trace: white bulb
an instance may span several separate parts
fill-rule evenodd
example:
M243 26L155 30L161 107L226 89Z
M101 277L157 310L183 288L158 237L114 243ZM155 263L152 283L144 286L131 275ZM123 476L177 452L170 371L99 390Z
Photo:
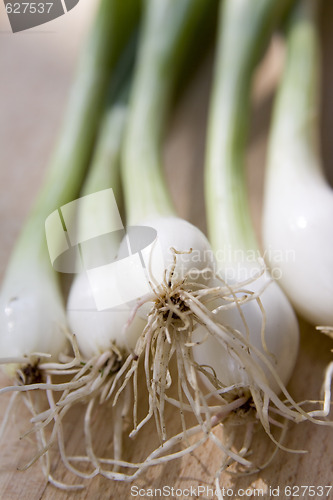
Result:
M126 304L103 310L97 310L92 288L85 273L82 273L77 276L72 285L68 301L67 310L68 319L71 330L76 337L82 355L88 359L96 354L100 354L110 349L112 342L119 348L128 351L134 348L137 340L144 328L145 322L136 315L130 326L124 331L124 327L129 319L131 312L130 307Z
M175 256L171 248L183 253L177 255L175 272L172 277L167 274L168 279L179 280L187 276L190 281L202 282L209 279L198 272L208 268L212 270L214 263L212 253L208 240L199 229L182 219L175 217L155 217L147 219L137 226L151 226L157 233L157 238L144 248L140 248L141 256L137 254L131 255L128 246L128 240L126 235L119 246L118 258L121 266L113 275L115 281L111 284L104 282L108 279L104 271L100 272L93 288L86 273L82 273L76 277L71 289L67 306L69 323L72 331L76 336L82 354L88 358L95 354L104 352L110 348L111 343L115 343L119 348L133 349L147 322L147 316L153 305L148 299L153 297L152 287L156 288L163 282L166 269L169 273L173 267ZM123 297L124 302L114 307L98 310L95 299L95 293L108 291L107 303L119 302L119 298ZM133 320L124 332L124 327L127 323L137 302L148 300L138 311Z
M296 317L287 299L276 283L266 273L244 288L253 292L258 292L269 282L264 291L259 296L266 314L265 339L269 353L265 352L261 337L261 331L263 316L258 303L254 300L241 306L241 310L245 318L249 333L249 342L256 348L262 352L272 365L285 385L288 381L294 368L298 351L299 339L299 332ZM225 347L210 334L207 339L200 345L194 347L194 357L199 364L210 366L214 369L218 379L227 386L237 383L248 384L249 378L246 370L239 361L232 356L232 352ZM245 324L237 307L226 310L221 310L216 313L216 321L221 324L237 330L245 337L247 332ZM261 366L267 376L270 386L274 391L279 392L277 383L264 362L254 355L255 362ZM194 336L194 341L199 341L205 337L207 330L200 325ZM210 286L220 286L221 282L212 279ZM211 311L218 306L219 302L215 301L210 307Z
M150 266L156 271L156 276L162 277L165 269L170 271L174 265L175 255L173 249L177 251L176 260L176 265L173 277L176 280L180 280L186 276L192 281L202 283L207 282L212 275L211 271L216 268L215 259L209 243L206 237L197 227L178 217L171 216L169 217L154 217L145 219L142 224L154 228L157 232L157 239L162 252L163 259L158 261L157 256L158 248L153 246L149 256L152 261L156 261L157 265ZM208 272L200 274L200 272L205 270Z
M65 352L67 340L65 334L67 322L63 305L59 290L52 280L47 276L37 274L36 270L30 270L30 272L20 273L15 277L11 276L10 280L4 283L0 299L0 354L2 358L28 356L34 352L50 354L55 361L61 352ZM14 365L4 365L4 369L12 374L17 370Z
M266 258L272 272L298 312L309 321L314 324L333 324L333 192L321 177L305 172L301 174L297 171L292 175L293 165L290 164L289 183L284 181L284 187L279 189L279 173L273 171L267 185L264 216L263 235L265 247ZM283 203L280 195L283 191Z

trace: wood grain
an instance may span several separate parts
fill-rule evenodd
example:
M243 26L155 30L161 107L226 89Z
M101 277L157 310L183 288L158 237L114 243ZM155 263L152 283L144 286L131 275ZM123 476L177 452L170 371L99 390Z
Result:
M79 46L88 24L91 10L87 2L80 2L80 16L76 18L74 9L71 16L53 26L54 32L38 31L14 36L9 33L4 13L0 9L0 142L0 239L0 276L2 276L13 244L40 184L61 120ZM213 55L209 54L199 69L172 116L165 146L166 173L175 203L181 215L205 230L205 221L202 178L207 110L212 71ZM235 494L230 498L240 498L235 492L240 488L263 488L265 498L269 498L269 488L283 488L287 485L330 485L332 480L333 460L333 431L310 423L290 426L285 443L290 448L307 450L306 454L294 454L280 451L271 465L260 473L249 477L239 478L223 474L221 485L233 488ZM0 464L0 499L5 500L37 500L86 499L97 498L102 500L131 498L130 486L98 477L87 483L85 490L77 493L62 492L46 484L38 463L25 472L16 471L31 457L31 447L28 440L19 441L19 437L27 428L28 411L22 405L15 413L1 445ZM258 72L254 94L253 119L249 143L247 169L251 208L259 233L263 172L268 128L273 94L282 60L281 45L276 41ZM150 469L134 484L143 488L161 488L168 485L183 489L203 485L213 487L214 473L221 457L212 444L208 442L193 454L168 464ZM332 359L332 341L315 332L313 327L300 320L301 332L301 346L294 374L288 388L296 400L317 398L327 363ZM330 27L333 20L333 6L326 2L323 11L322 29L324 53L322 150L329 178L333 180L333 168L329 171L328 164L333 165L331 135L333 115L333 72L330 60L333 48L333 33ZM81 426L82 408L78 406L66 423L65 432L71 454L79 452L82 444ZM125 441L126 457L138 459L144 456L147 447L156 439L153 425L148 425L134 442ZM255 436L255 452L258 457L265 457L271 445L261 430ZM98 446L103 448L111 429L104 426L110 417L109 412L102 408L103 431L97 435ZM56 469L57 478L73 482L72 478L60 465ZM10 399L3 395L0 400L0 422ZM167 417L170 430L176 425L172 414ZM209 492L199 497L203 499L213 498L213 494ZM0 376L0 386L6 385L6 378ZM286 498L282 492L279 498Z

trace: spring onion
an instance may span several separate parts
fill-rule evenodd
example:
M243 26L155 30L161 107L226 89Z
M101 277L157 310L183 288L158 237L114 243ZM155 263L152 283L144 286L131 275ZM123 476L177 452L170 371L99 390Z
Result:
M199 342L203 338L205 348L194 347L195 358L199 364L211 366L229 399L243 398L236 415L240 418L246 408L254 413L266 432L277 446L282 448L283 430L278 441L270 428L275 426L274 413L291 420L313 419L313 415L308 415L289 395L285 386L291 375L297 357L299 336L297 320L291 306L279 287L262 264L249 212L244 172L246 137L249 113L250 93L253 72L259 57L266 46L273 29L291 2L276 0L265 0L256 2L244 0L226 0L221 9L218 46L208 129L205 181L209 236L217 260L221 278L232 285L230 295L236 299L231 309L228 301L212 303L211 331L216 334L207 337L203 328L198 328L195 339ZM249 460L245 464L244 457L250 450L253 420L240 420L245 428L245 442L238 454L231 452L232 440L228 435L229 446L221 469L227 468L233 460L247 470L257 470L256 465ZM277 395L280 391L286 399L287 404ZM224 326L219 334L216 325Z
M254 7L249 1L226 2L221 10L221 27L215 80L211 105L206 163L206 196L209 236L216 255L219 267L227 278L237 281L248 280L260 275L260 254L247 204L247 195L244 174L244 158L252 76L259 56L267 44L272 30L291 2L278 2L274 0L264 0ZM294 314L287 300L266 271L258 279L252 280L253 293L267 288L260 298L266 313L266 337L270 352L274 353L280 366L279 370L286 384L294 365L298 347L298 328ZM263 348L261 337L255 341ZM274 340L280 331L279 341ZM260 334L260 327L253 330ZM241 27L246 23L245 32ZM261 312L255 309L254 314Z
M146 258L146 269L149 275L150 290L138 304L135 316L145 317L146 325L135 348L135 357L126 375L126 384L132 376L136 385L139 362L144 357L146 383L149 396L149 410L141 422L137 423L137 394L134 406L134 428L132 436L154 415L161 443L168 438L165 420L165 406L169 400L166 391L174 383L168 367L172 358L176 360L178 373L178 408L184 397L201 422L198 383L191 356L191 338L192 326L191 296L196 296L212 271L213 264L210 246L206 238L195 226L176 216L175 211L163 178L161 160L161 141L173 91L186 57L199 35L199 29L208 12L215 7L213 3L200 0L182 0L176 3L171 1L155 1L147 2L150 8L145 18L130 103L130 116L125 138L122 171L127 219L130 225L146 225L157 231L157 244L152 246ZM194 399L190 393L193 389L196 393ZM183 429L186 423L181 415Z
M152 220L147 221L147 216L159 215L158 243L162 249L163 262L161 267L160 253L155 254L156 242L153 242L151 253L146 257L148 270L153 272L152 281L156 285L157 274L164 284L166 272L173 275L181 282L185 279L183 272L188 260L182 252L179 257L183 265L166 271L174 263L176 252L168 252L172 244L181 252L193 249L199 252L199 262L196 266L196 279L201 280L206 264L202 265L204 252L209 249L208 241L200 231L185 221L176 218L158 170L160 149L160 135L176 74L176 67L180 68L183 59L202 21L202 14L208 9L205 0L170 2L153 1L147 2L136 72L134 77L131 110L125 142L125 192L129 223L152 229L157 224ZM87 280L87 273L83 272L74 280L68 303L68 314L73 336L73 344L77 346L73 380L63 385L65 389L56 406L52 404L49 410L37 416L33 421L42 429L54 419L55 423L50 442L53 442L61 426L62 419L73 404L82 401L88 403L85 415L85 427L84 432L87 456L80 458L84 461L89 460L94 469L88 473L78 469L67 456L62 438L57 438L63 461L68 469L83 478L91 477L98 473L110 479L121 480L130 480L132 476L116 471L121 466L143 470L153 458L149 455L142 469L139 464L127 464L121 461L121 447L122 417L128 406L130 386L127 382L132 374L137 382L136 368L145 324L150 323L141 300L130 307L127 303L97 311L96 292L111 304L129 281L131 289L141 288L142 283L131 283L131 267L123 269L120 281L105 279L102 273L92 289ZM97 457L94 451L94 444L90 426L92 411L96 401L104 402L114 400L114 449L113 458ZM93 163L81 200L103 188L107 188L113 180L107 168L100 175L98 161ZM78 231L94 229L103 223L104 218L111 227L113 214L109 209L102 213L93 209L89 214L78 212ZM109 247L101 245L95 248L98 259L106 261L114 256ZM109 146L116 140L116 155L113 160L118 157L120 130L116 133L109 130L104 135ZM148 292L142 301L154 305L155 293L146 283ZM119 249L117 263L126 262L125 258L121 261L122 253L127 250L126 236ZM145 134L141 122L143 116L154 121ZM138 400L137 387L135 383L134 427L137 432L136 415ZM120 124L124 117L112 111L114 125ZM145 218L141 222L130 215L136 203L136 213ZM142 140L152 152L148 155L141 147ZM95 251L91 256L89 251L83 256L96 261ZM165 323L166 315L159 306L158 313ZM143 193L139 190L139 178L142 185L147 187ZM137 196L132 196L132 185L136 186ZM163 196L156 204L156 191ZM141 208L152 199L146 212ZM109 463L113 468L105 469L103 463ZM174 230L177 225L180 227L176 236ZM152 179L146 178L150 171ZM135 314L140 305L140 314ZM108 168L114 168L113 161ZM137 163L143 166L137 170ZM135 157L135 170L132 163ZM184 235L185 230L190 236ZM158 454L156 450L154 461ZM165 73L169 68L170 74Z
M99 119L105 99L110 73L115 64L135 20L133 2L112 2L104 0L101 5L93 31L81 59L77 77L72 93L61 137L52 159L48 175L42 190L14 250L3 284L1 298L1 313L0 344L2 357L11 358L12 363L4 362L4 368L10 375L14 375L18 367L27 365L31 353L45 353L56 357L63 351L66 325L63 303L59 288L57 277L52 268L46 243L44 226L47 216L62 205L72 200L78 193L91 151ZM111 29L113 24L127 26L119 35L117 29Z
M108 312L96 310L93 290L87 278L87 271L85 267L76 276L71 287L67 309L68 320L71 330L68 336L72 344L74 356L69 356L56 363L47 363L60 381L56 384L47 383L49 409L35 414L31 421L34 425L32 431L38 433L43 432L48 425L53 423L51 435L39 450L38 456L47 455L50 446L57 442L63 464L73 474L84 479L93 478L99 471L98 460L93 451L91 420L96 402L103 403L108 400L107 393L108 385L112 384L114 375L122 364L124 350L109 343L101 355L87 357L85 353L91 343L92 331L98 339L102 337L108 322L105 316ZM77 231L84 230L86 235L88 229L100 232L106 217L109 223L115 222L113 208L113 197L109 196L110 191L120 199L119 165L119 154L127 111L126 97L122 91L121 95L111 96L101 124L98 139L77 207L75 226ZM66 446L62 430L63 420L73 406L79 403L85 403L85 415L82 436L85 440L86 455L78 461L88 462L94 467L91 472L80 468L67 456ZM95 244L84 251L84 245L81 245L81 256L88 268L90 264L112 259L111 246L95 237ZM128 404L128 397L123 397L111 420L114 426L114 460L120 460L122 444L122 427L125 408ZM66 485L66 489L79 489L81 485ZM56 403L53 394L54 390L59 394ZM90 332L90 339L85 337L87 327ZM83 202L88 198L88 206ZM28 466L38 457L34 457Z
M119 56L137 22L139 3L131 0L122 2L106 0L102 0L92 31L82 55L59 142L51 160L49 171L41 192L29 217L13 252L3 284L0 301L0 341L1 363L5 371L15 379L14 385L3 389L0 392L43 388L48 389L52 370L52 363L67 351L67 320L57 275L52 268L45 238L45 220L51 213L77 196L89 161L99 121L107 94L111 72L115 66ZM45 470L49 480L53 481L48 464Z
M155 358L153 379L160 377L162 386L169 383L168 359L161 364L161 351L166 349L165 335L162 331L169 322L170 333L173 328L172 315L187 308L177 296L189 274L193 270L193 281L205 280L203 273L209 265L204 259L205 251L210 257L210 249L207 239L197 228L176 216L160 170L160 155L162 131L177 75L208 8L206 0L181 0L176 4L172 1L153 0L146 3L145 13L131 95L129 116L126 129L123 158L123 178L128 230L145 227L153 229L155 239L143 255L150 280L145 282L146 288L140 280L133 282L133 270L130 264L123 268L121 281L109 283L107 298L110 302L129 281L131 289L138 290L134 301L97 312L93 305L92 295L83 275L75 281L70 294L68 306L69 320L79 346L94 374L94 383L77 391L73 391L74 398L91 398L90 408L97 394L103 391L104 401L113 398L115 410L123 404L118 400L128 401L129 379L134 376L133 436L150 419L161 394L160 419L156 418L157 428L162 440L166 439L163 408L165 396L156 384L153 397L149 383L150 408L147 416L138 426L137 421L137 408L139 396L137 390L138 364L146 350L146 370L150 351L154 352L153 330L159 344ZM134 468L136 464L125 464L120 459L119 437L114 441L119 445L113 459L99 458L94 454L89 429L89 415L87 411L86 437L90 442L87 451L96 471L110 479L129 480L158 458L159 452L155 450L132 476L119 473L116 469L121 465ZM119 245L118 258L126 263L128 234ZM73 397L70 393L59 401L64 410ZM112 367L112 362L119 363L111 376L106 376ZM100 284L101 290L105 290L105 282L101 274ZM194 266L191 256L192 251L198 261ZM103 376L98 378L99 368L103 365ZM106 462L112 466L111 470L102 466ZM171 357L173 348L167 347ZM112 353L119 354L113 361ZM151 310L156 314L154 322ZM142 119L147 126L142 127ZM182 348L186 350L184 339Z
M110 398L109 389L117 372L129 354L128 342L121 338L124 323L128 318L127 310L117 309L98 310L95 303L96 283L92 286L85 267L75 278L72 284L67 305L67 312L69 324L71 330L75 356L68 365L69 369L59 363L57 373L68 378L62 385L63 392L55 405L35 418L34 423L43 428L53 420L54 424L50 443L57 438L64 465L74 474L85 479L93 477L100 472L99 458L95 455L91 423L94 407L106 403ZM112 187L112 193L119 201L120 197L119 166L119 155L127 113L126 98L121 97L109 106L102 123L99 138L86 181L81 192L77 223L84 225L84 231L92 229L101 235L105 221L109 224L117 223L113 202L114 198L109 194ZM79 468L68 459L62 434L58 432L64 417L75 404L84 403L86 408L82 436L85 440L86 456L93 468L91 473ZM123 420L130 405L131 392L127 390L119 402L114 412L110 412L110 420L107 425L113 425L113 455L116 463L121 460L122 444ZM109 263L115 256L114 251L119 241L116 237L111 243L105 240L105 233L101 239L95 238L95 244L85 251L81 250L88 267L93 263L97 267L103 262ZM110 477L114 479L122 479L123 475L116 473L116 466ZM84 201L87 197L90 201L88 213ZM101 279L99 283L105 293L105 281Z
M333 191L325 179L319 157L318 119L319 107L318 93L320 58L319 42L316 24L316 13L319 1L305 1L304 6L304 13L296 28L290 32L286 64L274 110L270 140L265 190L263 229L263 238L269 259L269 265L279 273L279 282L298 312L312 324L333 324L333 232L332 228L333 206Z

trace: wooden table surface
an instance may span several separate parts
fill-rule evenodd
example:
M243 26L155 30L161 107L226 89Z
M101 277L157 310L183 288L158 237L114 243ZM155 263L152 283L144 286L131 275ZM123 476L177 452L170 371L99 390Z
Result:
M44 171L60 125L79 47L88 26L92 11L92 2L81 0L80 4L66 16L40 28L15 35L11 34L3 6L0 6L0 151L0 278L2 278L11 249L42 181ZM200 67L172 117L165 146L165 159L166 173L175 203L180 215L205 230L202 176L207 108L212 69L212 53ZM280 498L285 498L283 491L285 486L309 485L320 486L332 484L333 456L333 430L307 423L290 426L285 443L290 448L305 449L309 452L301 455L279 451L273 463L261 473L249 477L239 478L224 474L220 485L234 489L232 498L242 498L236 494L239 488L262 488L265 498L270 498L269 489L280 487ZM68 499L120 499L131 498L130 486L97 477L87 484L83 491L75 493L61 492L45 482L38 463L24 473L16 470L30 458L31 450L28 440L19 441L19 436L27 427L23 420L28 415L23 406L15 414L1 444L0 463L0 500ZM258 232L260 228L261 195L266 143L273 93L283 59L283 48L281 42L275 41L257 74L254 92L253 119L248 150L248 179L251 207ZM150 498L148 488L176 487L183 489L200 485L213 486L214 474L219 462L219 454L210 442L209 441L192 455L149 470L133 485L147 489L146 495L139 498ZM294 374L288 388L296 400L317 398L325 369L332 356L330 350L333 346L329 339L315 332L314 328L301 320L301 346ZM333 180L333 149L331 140L333 116L333 65L332 61L333 41L333 5L326 1L321 23L324 43L323 116L322 151L329 178ZM148 425L133 443L125 443L128 458L143 456L146 444L154 438L153 427ZM72 454L80 449L79 407L66 424L65 432L70 438L69 446ZM271 445L261 430L255 437L257 456L264 456ZM0 421L4 413L9 398L3 395L0 399ZM57 477L71 482L71 477L59 466ZM213 498L213 493L207 492L199 497L193 496L188 498ZM0 375L0 386L6 384L6 379ZM173 418L170 414L168 424L172 430ZM104 434L97 437L102 443L105 438Z

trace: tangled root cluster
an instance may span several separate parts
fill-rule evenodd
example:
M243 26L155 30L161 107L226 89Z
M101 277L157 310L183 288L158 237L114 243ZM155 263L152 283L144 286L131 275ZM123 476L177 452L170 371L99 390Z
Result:
M282 444L289 421L299 422L305 420L326 424L321 418L329 414L333 363L327 370L323 392L323 408L308 413L291 398L267 356L253 346L247 336L229 326L218 323L210 304L220 302L222 308L237 308L242 315L242 305L255 300L262 312L262 339L265 347L265 313L260 300L260 293L253 293L248 288L252 280L230 286L220 278L220 286L211 287L190 280L189 275L179 280L174 277L178 251L174 251L174 264L170 271L166 271L162 284L151 285L152 293L137 305L130 317L127 328L144 303L150 306L146 325L132 353L124 353L113 344L108 351L86 360L82 358L74 335L68 334L73 350L72 357L63 357L56 363L39 361L46 356L38 352L26 360L25 367L17 372L17 383L0 391L13 393L2 427L3 433L15 400L20 392L24 392L24 400L31 413L32 428L26 434L36 433L39 450L24 468L41 458L45 475L50 482L59 488L76 489L83 485L67 485L56 480L51 472L50 448L57 444L62 461L67 469L82 479L89 479L100 474L112 480L132 481L150 466L167 462L191 452L208 440L212 441L222 453L222 460L217 475L237 463L239 473L255 472L269 464L278 448L286 449ZM193 356L193 347L198 345L193 336L198 326L205 328L207 338L212 335L222 347L232 350L234 357L247 374L246 381L227 386L220 381L211 367L198 364ZM130 437L134 437L152 418L161 444L149 452L143 461L135 463L122 460L122 439L125 421L131 423ZM85 404L83 430L85 454L81 456L69 456L66 450L63 428L64 418L74 406L80 403ZM110 417L105 425L113 425L113 453L111 457L100 457L95 451L92 423L94 412L98 412L99 405L110 405ZM276 446L272 454L260 467L249 460L254 429L259 423ZM138 416L142 398L142 389L139 385L139 367L143 367L148 403L146 415L139 420ZM166 421L166 409L172 407L179 417L180 432L171 436ZM254 354L269 371L277 383L285 399L283 400L271 389L264 371L254 359ZM48 410L42 411L36 394L31 391L38 391L46 395ZM236 447L236 435L239 443L240 429L244 435L241 445ZM219 427L223 428L223 438L215 431ZM48 425L52 430L47 435ZM242 316L246 330L246 319ZM204 345L205 338L199 342Z

